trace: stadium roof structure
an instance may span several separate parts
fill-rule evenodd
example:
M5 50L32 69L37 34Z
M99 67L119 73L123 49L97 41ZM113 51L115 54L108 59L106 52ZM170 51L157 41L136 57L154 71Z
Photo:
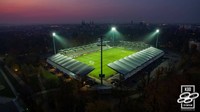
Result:
M56 54L48 58L47 61L48 63L61 71L69 75L74 78L79 79L81 78L79 77L83 77L85 76L89 73L94 70L94 67L90 66L87 65L81 62L75 60L70 57L65 56L59 53Z
M113 62L108 64L109 67L121 74L123 74L125 79L126 79L137 73L139 71L140 71L150 64L158 59L164 55L164 52L162 50L152 47L148 47L150 48L147 48L141 51L128 56L124 58Z

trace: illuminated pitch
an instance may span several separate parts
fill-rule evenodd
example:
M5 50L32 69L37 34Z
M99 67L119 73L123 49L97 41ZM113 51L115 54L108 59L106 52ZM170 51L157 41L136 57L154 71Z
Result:
M138 51L134 50L129 50L121 47L117 47L115 48L111 48L103 51L103 74L105 74L105 77L106 79L110 77L111 76L116 74L116 72L107 66L107 64L115 61L125 57L134 53ZM100 51L95 51L97 52L94 52L80 56L76 58L75 59L86 64L93 66L95 69L88 75L94 77L99 78L100 70L101 70L100 65Z

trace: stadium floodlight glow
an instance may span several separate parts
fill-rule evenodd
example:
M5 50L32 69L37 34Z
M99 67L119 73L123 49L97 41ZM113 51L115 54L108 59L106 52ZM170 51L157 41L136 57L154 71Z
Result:
M111 29L112 31L116 31L116 27L112 27Z
M55 31L54 33L53 31L52 36L55 37L56 35Z
M157 28L156 33L159 33L161 31L158 29Z
M157 36L156 39L156 49L158 46L158 34L160 31L158 28L156 31Z
M112 37L113 47L114 45L114 41L116 29L117 28L113 26L111 29L113 35Z
M56 37L56 33L54 32L52 33L53 39L53 44L54 50L54 54L56 54L56 50L55 39L54 38Z

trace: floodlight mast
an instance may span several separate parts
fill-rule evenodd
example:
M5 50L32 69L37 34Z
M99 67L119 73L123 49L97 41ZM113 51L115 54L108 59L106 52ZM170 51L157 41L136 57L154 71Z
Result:
M113 36L112 35L113 47L114 45L114 39L115 37L116 27L112 27L111 29Z
M100 39L100 43L101 51L100 49L101 53L101 64L100 62L101 70L101 74L100 72L99 76L101 80L101 85L103 85L103 79L105 76L105 74L103 74L103 36L101 36Z
M53 41L54 53L55 54L56 54L56 50L55 41L56 33L54 31L52 34Z
M158 35L160 31L158 28L156 31L157 38L156 36L156 49L158 46Z

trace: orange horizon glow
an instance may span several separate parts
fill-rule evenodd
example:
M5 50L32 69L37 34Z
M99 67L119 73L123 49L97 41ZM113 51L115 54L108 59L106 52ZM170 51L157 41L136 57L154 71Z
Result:
M189 2L186 0L181 0L178 6L173 0L164 1L162 0L156 0L152 1L146 0L139 0L141 1L135 0L0 0L0 24L7 23L54 23L75 22L79 22L82 20L105 21L109 22L124 21L132 21L130 20L140 21L144 20L153 22L158 21L163 21L163 22L167 21L171 22L176 21L199 21L200 23L200 18L198 10L200 10L199 6L197 5L199 1L192 0Z

